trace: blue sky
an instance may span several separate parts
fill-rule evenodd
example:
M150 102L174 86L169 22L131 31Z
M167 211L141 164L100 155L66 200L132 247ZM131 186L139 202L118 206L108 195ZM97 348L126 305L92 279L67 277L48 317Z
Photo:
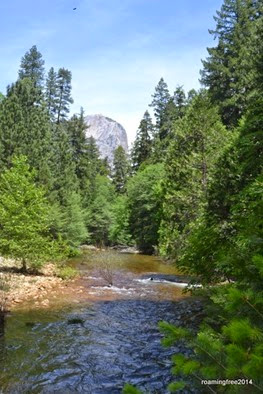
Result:
M223 0L49 0L1 0L0 5L0 90L4 93L7 85L16 79L21 58L30 47L35 44L44 57L47 71L52 65L56 68L65 67L72 71L73 99L72 112L78 112L81 105L87 114L100 113L116 120L124 126L128 133L129 141L133 140L140 121L151 100L154 89L162 76L167 83L172 94L177 85L183 85L186 90L199 87L198 79L202 61L207 55L206 48L214 44L213 39L208 32L208 28L213 28L215 11L220 8Z

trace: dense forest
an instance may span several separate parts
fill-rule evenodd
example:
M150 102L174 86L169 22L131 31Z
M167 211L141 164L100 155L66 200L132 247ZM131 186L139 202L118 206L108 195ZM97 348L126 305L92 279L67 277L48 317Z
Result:
M36 269L49 260L61 260L76 254L81 243L100 246L135 245L142 252L148 254L155 253L175 263L180 270L193 278L193 283L203 284L201 292L208 305L207 316L197 335L164 322L159 325L165 335L164 344L169 345L177 341L186 341L195 351L191 360L179 354L174 359L174 374L182 374L182 381L170 385L171 391L184 388L184 375L191 375L199 382L203 379L245 379L248 385L221 386L222 392L261 392L263 385L262 375L263 365L263 200L263 33L262 0L225 0L215 17L215 29L210 32L215 38L215 46L209 49L201 71L201 90L185 92L178 84L173 94L162 77L149 101L154 114L153 120L147 108L139 125L129 158L122 147L116 148L112 169L106 159L101 159L94 139L85 137L84 110L70 117L71 91L71 72L65 68L45 72L43 57L35 45L22 57L17 81L7 87L6 94L0 96L0 255L20 260L23 269ZM137 391L127 387L127 393Z

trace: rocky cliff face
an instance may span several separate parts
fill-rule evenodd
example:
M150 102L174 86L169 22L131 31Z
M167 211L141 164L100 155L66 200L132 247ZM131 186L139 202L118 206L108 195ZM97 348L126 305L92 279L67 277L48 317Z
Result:
M105 117L101 115L89 115L85 117L86 125L87 123L86 136L87 138L92 136L96 141L98 147L102 158L108 157L110 165L113 161L114 151L118 146L122 146L127 153L128 147L127 135L125 129L120 124L113 120L109 118Z

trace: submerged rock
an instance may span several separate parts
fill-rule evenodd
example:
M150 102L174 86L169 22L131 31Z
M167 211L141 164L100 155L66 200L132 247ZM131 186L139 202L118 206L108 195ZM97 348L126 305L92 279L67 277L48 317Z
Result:
M76 317L74 318L68 319L67 324L71 325L75 324L79 324L83 325L84 321L82 318Z

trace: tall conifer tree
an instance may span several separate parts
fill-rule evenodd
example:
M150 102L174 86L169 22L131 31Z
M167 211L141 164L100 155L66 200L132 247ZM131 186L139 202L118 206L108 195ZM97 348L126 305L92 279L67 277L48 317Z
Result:
M122 146L118 146L114 152L113 169L112 180L113 178L113 183L118 194L119 193L124 193L126 190L126 184L130 170L130 167L126 153Z
M203 63L204 68L201 72L202 79L202 83L208 87L213 102L219 105L224 122L230 126L236 125L237 121L247 108L251 93L256 88L255 83L255 76L253 66L253 43L255 38L254 29L256 19L262 15L263 7L261 0L224 0L221 10L217 12L215 19L216 23L216 29L209 32L218 40L217 46L208 49L209 57Z
M46 81L45 96L45 98L48 110L52 121L55 121L56 111L57 113L58 99L58 93L57 74L52 66L48 73Z
M69 112L69 107L73 102L73 100L71 96L71 83L72 75L70 71L64 68L60 68L58 71L57 76L57 81L58 95L56 113L56 120L58 124L62 122L62 121L66 119Z
M50 151L51 136L49 118L44 102L40 101L35 105L36 96L38 95L38 88L30 78L25 78L8 87L7 95L0 104L0 122L1 162L3 166L10 166L14 155L22 154L27 156L30 165L38 170L38 178L49 188L51 187L50 160L51 160Z
M149 158L151 151L151 147L152 143L151 140L153 133L153 125L152 120L148 111L147 110L144 114L143 118L140 123L136 136L132 151L132 166L133 170L138 170L141 164Z
M43 83L44 77L44 65L45 63L42 57L42 55L38 50L35 44L22 58L20 67L19 72L19 79L29 78L33 81L35 86L41 87Z
M154 108L154 113L156 120L156 125L157 129L160 129L163 124L165 120L165 118L164 113L167 105L170 99L170 96L167 84L166 83L162 77L155 88L155 92L152 96L153 99L151 104L149 105Z

